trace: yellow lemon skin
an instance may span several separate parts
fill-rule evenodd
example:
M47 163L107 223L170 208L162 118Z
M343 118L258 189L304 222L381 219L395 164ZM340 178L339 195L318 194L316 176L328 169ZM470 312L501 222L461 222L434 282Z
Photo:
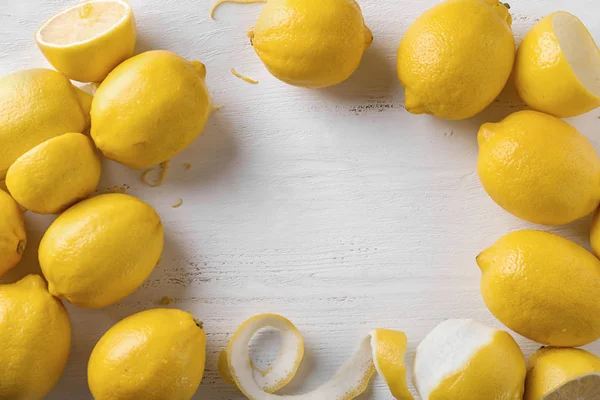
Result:
M366 27L360 7L354 0L329 0L325 2L318 0L269 0L265 5L255 25L248 34L257 54L271 74L280 80L291 85L309 88L319 88L335 85L349 78L358 67L364 52L374 40L371 31Z
M192 398L201 382L204 373L206 336L200 323L196 322L190 313L174 309L152 309L135 314L124 319L108 330L95 346L90 357L88 365L88 383L95 400L131 400L135 399L154 400L188 400Z
M565 348L542 348L532 355L529 361L524 400L542 400L544 396L571 380L586 375L594 373L600 373L600 358L588 352L581 349Z
M472 117L484 109L500 94L510 75L513 65L515 53L515 45L511 27L512 19L506 7L498 0L448 0L430 9L420 16L408 29L399 46L397 60L398 77L405 90L406 110L415 114L425 113L449 120L458 120Z
M25 208L39 214L53 214L60 213L74 203L91 195L97 186L101 176L101 163L94 145L91 139L79 133L68 133L51 139L38 145L21 156L10 166L6 178L6 185L14 199Z
M63 44L55 45L40 39L40 29L36 34L36 43L50 64L60 72L70 79L82 82L100 82L119 64L133 55L136 41L136 23L131 8L127 5L124 17L109 31L101 35L85 41L73 44ZM89 16L81 16L80 22L83 26L86 19L102 18L102 14L95 13L96 3L92 1L84 5L77 5L79 15L89 13ZM41 30L47 25L48 21L43 24ZM75 27L69 27L75 31Z
M526 373L526 365L524 357L518 345L508 333L503 331L498 331L491 343L481 348L470 360L468 364L464 369L445 379L432 392L427 400L454 400L475 399L482 400L522 400Z
M45 281L38 275L29 275L16 283L0 285L0 357L0 399L13 400L41 400L55 385L61 376L67 361L70 349L71 333L70 322L66 311L61 302L47 292Z
M0 179L4 179L9 166L21 155L35 146L51 138L70 132L81 132L89 126L89 114L92 96L74 87L69 80L58 72L46 69L34 69L17 72L0 78L0 151Z
M592 93L585 87L577 76L569 62L556 34L553 24L556 17L566 14L580 22L576 17L564 12L558 12L549 15L541 20L527 33L519 47L515 63L514 77L517 90L520 96L527 105L534 109L562 118L573 117L590 111L600 106L600 97ZM587 35L591 38L590 33L581 25ZM573 43L573 46L577 46L581 43ZM596 47L595 52L600 52Z
M600 304L597 300L600 295L600 262L594 255L575 243L556 235L546 232L534 230L522 230L507 234L477 257L477 262L482 272L481 283L482 296L489 310L507 327L527 338L546 345L564 347L578 347L592 342L600 337Z
M168 160L188 146L203 130L211 110L211 102L204 80L206 72L204 65L196 61L190 62L169 51L149 51L128 59L112 71L100 85L93 100L91 112L92 122L91 135L96 145L106 157L135 169L146 168Z
M12 269L19 262L26 247L27 243L25 224L21 211L18 205L9 194L0 189L0 208L1 212L0 223L0 277L8 271Z
M375 345L371 344L374 349L374 360L378 373L383 376L393 397L400 400L414 400L408 389L406 377L406 372L405 357L408 345L406 334L400 331L384 329L376 329L373 334Z
M500 206L515 216L531 222L548 225L559 225L566 224L592 213L597 207L600 201L600 159L590 142L572 126L557 118L543 113L532 111L521 111L511 115L499 123L486 123L480 129L478 135L479 151L478 168L479 177L488 195Z
M83 201L68 209L53 222L44 235L39 245L39 260L42 271L48 281L50 294L67 300L77 306L88 308L101 308L115 303L135 291L151 273L159 260L164 241L163 227L159 217L151 206L136 198L125 194L116 193L97 196Z

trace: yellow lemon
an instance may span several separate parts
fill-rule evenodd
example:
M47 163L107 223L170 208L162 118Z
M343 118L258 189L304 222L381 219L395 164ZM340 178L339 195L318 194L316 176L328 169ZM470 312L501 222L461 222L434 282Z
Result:
M596 256L600 258L600 209L595 215L592 222L590 236L590 241L591 247Z
M70 79L83 82L100 82L120 63L133 55L136 40L135 21L131 7L128 2L121 0L91 0L73 6L53 16L42 25L36 33L35 38L38 46L50 63L59 71Z
M24 220L20 208L13 198L4 191L0 190L0 260L0 277L11 269L19 262L26 247L27 241Z
M271 74L282 81L292 85L310 88L317 88L335 85L349 78L359 65L364 52L373 41L372 32L366 27L360 6L353 0L269 0L264 7L254 27L249 30L248 35L255 51ZM218 1L213 8L220 4L233 0ZM255 2L251 0L241 2Z
M518 49L515 66L515 81L518 92L527 105L536 110L548 113L562 118L580 115L600 106L600 50L587 29L577 17L565 12L556 12L542 19L527 33Z
M211 111L211 102L204 80L206 72L204 65L196 61L190 62L169 51L150 51L133 57L124 62L111 72L98 88L93 101L91 112L93 122L91 131L91 135L97 146L106 157L135 169L146 168L168 160L189 145L202 132Z
M529 361L524 400L596 400L600 398L600 358L584 350L568 348L543 348L532 355Z
M201 323L196 321L192 315L186 312L174 309L154 309L141 312L125 318L107 331L98 342L93 350L88 363L88 383L95 400L129 400L133 399L156 400L190 400L195 393L204 375L206 337Z
M522 400L526 373L525 359L518 345L507 332L491 328L473 320L452 319L441 323L429 333L417 348L414 361L414 383L422 400L463 400L467 399L488 400Z
M102 195L85 200L68 209L53 222L44 235L39 246L39 260L42 271L48 281L50 294L63 298L75 305L90 308L101 308L117 302L135 291L152 272L160 257L164 243L163 227L159 217L151 206L132 196L116 193Z
M600 304L597 300L600 295L600 262L594 255L575 243L554 234L533 230L523 230L510 233L502 237L492 246L478 255L477 262L482 272L481 283L481 290L485 303L492 313L506 326L525 337L545 345L565 347L583 346L600 338Z
M405 89L406 110L415 114L427 113L444 119L457 120L471 117L483 110L500 94L510 75L513 65L515 53L515 45L511 27L512 19L505 5L497 0L448 0L432 8L419 17L409 28L399 45L397 61L398 76Z
M92 96L74 87L68 79L58 72L45 69L34 69L17 72L0 78L0 146L0 179L4 178L9 166L21 155L32 148L48 139L70 132L81 132L86 129L89 124L89 113Z
M507 211L518 217L531 222L549 225L559 225L568 223L592 213L597 207L600 201L600 160L594 148L589 141L572 126L555 117L535 111L521 111L511 115L499 123L486 123L480 129L478 135L479 148L478 173L485 190L494 201Z
M38 275L30 275L13 284L0 285L0 359L0 399L41 400L55 385L61 376L69 355L71 336L70 321L62 303L48 293L44 280Z
M61 212L76 202L89 196L95 189L100 179L101 165L99 157L91 139L79 133L66 133L66 134L50 139L38 145L21 156L10 166L6 178L6 185L14 199L25 208L34 212L42 214L55 214Z

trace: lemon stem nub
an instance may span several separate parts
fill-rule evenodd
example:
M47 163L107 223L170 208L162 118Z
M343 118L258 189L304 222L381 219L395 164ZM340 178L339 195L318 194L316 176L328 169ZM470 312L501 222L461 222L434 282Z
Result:
M25 242L23 241L19 241L17 248L17 252L20 256L21 255L24 253L26 246Z
M511 8L511 7L509 3L502 3L509 11Z
M264 3L268 1L266 0L218 0L211 8L209 13L210 19L214 19L214 13L217 7L218 8L221 4L226 3L236 3L241 4L260 3Z
M195 321L196 326L200 328L201 329L203 329L203 322L199 320L195 319L194 321Z

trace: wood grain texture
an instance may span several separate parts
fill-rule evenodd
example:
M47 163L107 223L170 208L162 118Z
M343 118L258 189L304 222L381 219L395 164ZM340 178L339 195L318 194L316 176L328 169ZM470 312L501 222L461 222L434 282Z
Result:
M403 108L403 92L396 78L395 59L397 44L410 23L438 0L360 0L366 21L376 36L358 71L345 83L325 90L306 90L285 85L269 75L247 41L246 32L259 13L260 5L224 5L216 12L216 21L208 20L208 0L131 0L139 27L138 51L164 48L207 64L207 83L216 103L224 106L212 115L203 134L192 146L174 158L164 186L152 189L140 183L139 173L106 160L101 189L126 184L130 192L155 206L165 223L166 245L161 263L141 289L115 306L93 311L68 306L73 326L73 350L63 378L48 399L90 399L86 378L87 359L96 341L110 326L129 314L157 306L163 295L177 299L171 306L188 310L204 321L208 337L206 376L195 400L237 400L243 397L217 377L217 354L226 344L228 337L243 320L257 313L274 312L288 316L304 333L308 351L300 375L284 393L304 392L324 382L349 357L364 334L377 327L402 329L409 335L411 352L430 329L448 317L472 317L501 328L482 303L475 256L506 232L531 226L502 211L487 197L478 180L475 169L477 153L476 130L482 122L495 121L522 107L510 86L492 106L470 121L450 122L408 114ZM0 1L0 74L48 65L32 40L35 30L46 18L74 2L69 0ZM513 0L514 29L518 40L539 18L558 9L579 15L595 37L600 40L600 6L596 0ZM23 262L4 280L13 281L29 272L37 271L37 243L51 219L26 213L30 243ZM600 148L598 110L571 121ZM589 218L552 230L588 246ZM260 365L276 352L277 336L267 332L255 342L254 352ZM379 377L361 399L392 399ZM230 67L261 82L257 85L248 84L230 74ZM528 356L539 345L518 338ZM181 196L184 205L171 209ZM600 354L599 343L588 347Z

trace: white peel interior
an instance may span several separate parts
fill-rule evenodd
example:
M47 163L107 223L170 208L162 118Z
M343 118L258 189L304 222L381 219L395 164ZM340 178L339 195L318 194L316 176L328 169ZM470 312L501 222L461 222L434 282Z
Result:
M414 363L414 384L423 400L427 400L432 392L442 381L464 368L472 357L483 347L492 342L497 331L474 320L456 319L449 319L440 324L430 332L417 348Z
M127 2L120 0L91 0L71 7L53 16L42 25L36 34L38 40L47 45L57 47L62 47L71 46L87 42L105 34L119 25L129 16L132 11L130 6Z
M552 19L552 23L555 34L559 42L566 59L581 83L594 95L600 98L600 51L597 45L587 29L579 19L573 15L565 12L557 12Z
M283 387L294 377L304 354L303 340L301 334L290 321L281 316L272 314L264 314L252 318L242 324L231 339L227 350L223 354L227 359L228 376L224 376L225 380L232 381L247 398L253 400L278 400L282 399L299 400L349 400L355 398L365 391L375 371L374 361L376 340L372 340L374 333L370 334L361 340L358 350L354 354L337 372L332 378L316 389L307 393L296 395L278 395L272 393ZM252 338L258 331L265 328L273 328L280 331L282 343L278 357L265 371L258 370L251 361L249 351L249 345Z

